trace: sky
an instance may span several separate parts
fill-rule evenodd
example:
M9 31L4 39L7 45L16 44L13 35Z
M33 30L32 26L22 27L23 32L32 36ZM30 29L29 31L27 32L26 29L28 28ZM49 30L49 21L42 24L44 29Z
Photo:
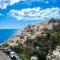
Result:
M60 19L60 0L0 0L0 29L23 29L26 25L33 24L37 24L48 20L52 18L59 19Z

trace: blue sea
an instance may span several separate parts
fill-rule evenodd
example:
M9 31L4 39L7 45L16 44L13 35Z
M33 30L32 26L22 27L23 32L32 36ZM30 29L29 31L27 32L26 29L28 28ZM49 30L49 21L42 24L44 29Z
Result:
M19 29L0 29L0 45L4 43L6 41L12 36L15 35L18 30Z

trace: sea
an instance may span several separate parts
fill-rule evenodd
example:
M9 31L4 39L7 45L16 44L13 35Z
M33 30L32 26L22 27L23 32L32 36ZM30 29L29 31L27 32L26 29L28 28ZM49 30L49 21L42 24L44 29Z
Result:
M19 29L0 29L0 45L7 41L10 37L15 35L18 30Z

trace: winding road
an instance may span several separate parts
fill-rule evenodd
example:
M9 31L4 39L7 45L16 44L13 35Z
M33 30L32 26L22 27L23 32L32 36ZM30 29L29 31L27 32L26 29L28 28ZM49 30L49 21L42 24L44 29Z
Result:
M1 50L0 52L0 60L11 60L11 58L3 52Z

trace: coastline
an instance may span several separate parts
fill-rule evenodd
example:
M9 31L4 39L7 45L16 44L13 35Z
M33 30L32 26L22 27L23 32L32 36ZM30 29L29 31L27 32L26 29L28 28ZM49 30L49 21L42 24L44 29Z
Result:
M9 39L15 35L16 35L16 34L19 29L15 29L17 30L8 38L2 42L0 43L0 47L1 46L6 43Z
M5 42L0 43L0 46L4 45L6 42L10 41L11 38L23 30L24 29L16 29L16 30L13 35L12 35L7 39L3 41Z

